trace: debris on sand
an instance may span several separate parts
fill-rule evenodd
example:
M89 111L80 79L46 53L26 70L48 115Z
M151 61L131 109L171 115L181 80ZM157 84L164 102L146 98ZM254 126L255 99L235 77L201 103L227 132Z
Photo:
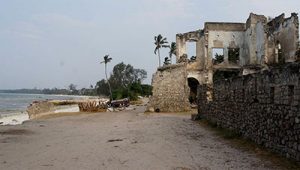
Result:
M123 141L123 139L111 139L107 141L108 143L113 142Z

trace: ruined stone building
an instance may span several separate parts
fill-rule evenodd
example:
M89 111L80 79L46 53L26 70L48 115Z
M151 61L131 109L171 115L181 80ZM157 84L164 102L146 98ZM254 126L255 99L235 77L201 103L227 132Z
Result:
M206 85L207 89L206 94L209 100L213 99L212 91L214 80L220 77L226 78L226 77L251 74L270 69L271 66L286 63L296 62L300 60L299 55L299 21L296 13L292 13L290 17L286 18L284 14L273 19L269 19L262 15L251 14L245 23L234 23L206 22L203 29L176 35L177 54L176 59L176 64L167 65L159 68L152 78L153 94L150 105L154 110L167 112L182 111L188 111L190 108L190 101L196 100L197 88L200 85ZM187 42L191 42L196 43L196 56L189 60L191 56L187 56L186 45ZM217 50L220 55L215 55Z
M154 110L167 112L186 111L191 108L189 101L197 101L198 118L206 119L220 127L227 128L252 141L284 156L300 162L300 60L299 37L299 22L297 14L293 13L286 19L284 14L270 20L264 16L251 13L246 23L222 23L208 22L204 24L204 29L176 35L177 51L176 64L168 65L159 68L152 78L153 95L150 101L150 106ZM186 55L186 42L196 42L196 56L191 59ZM222 54L216 54L215 50Z

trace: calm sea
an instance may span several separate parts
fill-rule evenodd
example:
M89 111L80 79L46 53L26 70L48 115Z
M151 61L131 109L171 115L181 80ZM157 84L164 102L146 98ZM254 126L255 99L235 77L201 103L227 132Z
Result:
M55 99L59 99L63 100L70 99L82 98L82 96L78 96L58 95L54 95L34 94L25 94L7 93L0 93L0 116L4 114L13 114L23 112L25 111L28 105L34 101L38 100Z

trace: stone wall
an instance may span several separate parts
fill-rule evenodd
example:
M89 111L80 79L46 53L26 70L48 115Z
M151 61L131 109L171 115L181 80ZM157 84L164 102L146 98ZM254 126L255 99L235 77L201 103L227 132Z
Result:
M287 157L300 161L300 73L300 63L293 63L279 68L275 68L261 73L252 74L245 76L237 77L227 80L222 80L214 82L213 91L213 101L207 102L206 97L207 87L204 85L198 87L198 107L199 116L214 122L219 126L234 130L245 137L261 145Z
M268 39L274 42L269 44L272 50L272 48L278 48L278 44L280 44L280 49L282 53L285 62L293 62L297 60L296 53L298 48L299 38L299 21L298 17L296 13L292 13L290 18L285 18L285 14L283 14L277 17L268 23L267 28ZM273 62L278 63L278 56L276 57L275 51L272 51L267 55L270 56L269 62Z
M149 108L151 108L154 110L162 112L182 112L190 110L190 105L188 100L189 94L189 89L187 81L187 73L186 66L183 62L182 64L169 65L162 67L158 68L157 72L153 76L152 81L153 91L152 89L153 95L150 100Z
M46 101L36 101L34 102L27 107L27 110L26 110L29 116L29 119L34 119L39 117L41 115L39 114L46 113L50 113L55 111L55 105L53 103Z

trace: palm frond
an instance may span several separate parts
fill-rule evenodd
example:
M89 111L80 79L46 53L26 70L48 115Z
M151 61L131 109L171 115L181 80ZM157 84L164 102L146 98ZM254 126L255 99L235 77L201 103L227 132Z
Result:
M106 55L103 57L104 61L100 62L101 64L104 63L106 64L112 60L112 58L109 58L109 55Z

